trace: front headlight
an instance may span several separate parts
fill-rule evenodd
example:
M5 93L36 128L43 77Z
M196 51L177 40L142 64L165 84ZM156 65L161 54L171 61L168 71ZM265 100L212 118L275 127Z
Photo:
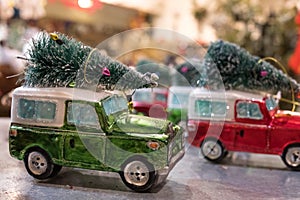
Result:
M178 125L174 125L173 127L173 131L176 132L177 132L182 128Z
M149 141L148 143L147 141L147 147L153 150L158 150L160 146L158 142Z

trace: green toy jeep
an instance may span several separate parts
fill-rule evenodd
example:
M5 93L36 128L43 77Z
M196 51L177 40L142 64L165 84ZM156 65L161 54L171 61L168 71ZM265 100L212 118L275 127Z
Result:
M11 123L9 137L9 148L11 156L23 161L29 174L38 179L47 179L55 176L63 166L115 172L119 173L125 185L135 191L141 192L148 191L155 186L165 180L172 168L184 156L184 138L182 128L165 120L130 114L128 110L128 103L124 95L102 91L98 92L74 88L32 88L20 87L14 91L12 100Z

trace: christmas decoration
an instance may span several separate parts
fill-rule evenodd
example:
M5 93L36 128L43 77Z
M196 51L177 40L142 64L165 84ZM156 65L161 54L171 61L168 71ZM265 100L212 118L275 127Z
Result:
M228 91L222 96L219 91L214 91L201 88L192 91L189 99L188 118L188 141L196 147L200 147L203 155L207 160L214 162L219 162L223 160L229 151L235 151L252 153L271 154L280 156L288 168L295 170L300 170L300 161L299 157L300 145L299 124L300 116L299 112L295 112L279 110L277 103L271 96L265 95L260 95L247 92L236 91L232 90Z
M134 70L129 68L123 64L110 58L110 57L103 55L96 49L94 49L79 42L60 33L53 33L49 34L45 32L42 32L31 40L31 46L28 51L26 60L28 61L25 69L24 86L31 87L77 87L81 88L92 89L100 87L107 90L127 90L131 89L155 87L157 84L158 77L150 73L145 73L144 75Z
M96 92L84 89L60 87L54 88L40 88L18 87L13 93L11 125L10 129L9 148L11 156L23 161L27 172L36 179L47 179L56 176L63 166L105 171L118 173L126 186L135 191L140 192L148 191L158 185L166 179L169 173L176 164L184 155L184 141L183 132L181 128L167 120L159 119L136 115L129 113L126 99L122 92L110 92L104 91Z
M207 82L211 89L218 89L221 85L214 85L215 81L214 76L216 70L219 71L226 89L248 90L257 91L262 91L275 94L279 91L285 94L295 92L299 90L299 85L296 81L289 77L280 70L276 68L271 64L256 56L253 56L244 49L235 44L220 40L219 41L212 43L209 47L204 59L203 66L206 70L208 79Z
M148 191L163 182L177 162L183 157L185 152L183 131L181 127L165 119L159 119L131 114L127 104L131 96L125 96L125 90L154 87L157 83L158 75L147 72L142 74L107 56L102 55L99 51L83 44L60 33L50 33L43 32L31 41L31 45L24 59L27 61L23 85L15 90L12 95L12 104L9 146L11 156L24 161L27 172L36 179L47 179L56 176L63 166L105 171L118 173L126 186L135 191L140 192Z

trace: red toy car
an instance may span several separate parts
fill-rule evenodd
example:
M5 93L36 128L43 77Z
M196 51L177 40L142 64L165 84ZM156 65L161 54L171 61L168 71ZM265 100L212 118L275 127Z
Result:
M167 114L166 110L167 106L168 90L167 88L149 88L144 89L140 89L136 90L132 97L133 106L134 110L135 113L140 114L147 116L166 119L167 118Z
M226 93L212 92L202 89L198 89L191 93L189 100L188 123L188 141L193 145L201 148L201 151L205 158L211 161L218 162L222 160L226 155L228 151L236 151L269 154L275 154L280 155L284 163L291 169L300 169L300 113L295 112L278 110L277 104L273 98L263 95L256 95L248 93L236 91L227 91Z

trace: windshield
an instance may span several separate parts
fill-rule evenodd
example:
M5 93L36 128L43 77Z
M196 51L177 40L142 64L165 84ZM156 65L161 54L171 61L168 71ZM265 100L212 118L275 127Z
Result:
M278 106L277 103L274 98L268 98L264 101L266 102L266 106L268 110L268 111L272 111L273 110Z
M122 111L127 111L128 109L127 101L125 97L116 95L114 95L108 98L103 101L103 106L105 111L107 115L113 114Z

